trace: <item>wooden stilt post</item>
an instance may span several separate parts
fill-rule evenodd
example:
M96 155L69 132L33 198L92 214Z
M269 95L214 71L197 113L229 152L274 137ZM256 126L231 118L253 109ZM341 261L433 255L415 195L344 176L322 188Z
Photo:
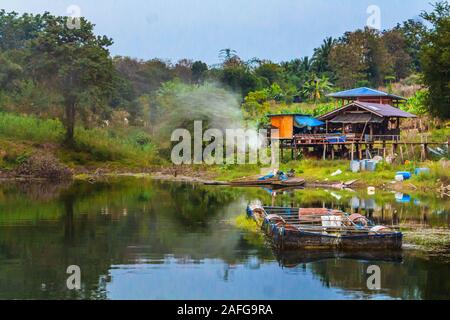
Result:
M404 144L405 148L405 153L407 157L408 155L408 158L412 158L409 156L409 151L407 146L405 142Z
M351 148L351 161L355 160L354 159L354 143L352 143Z
M327 146L328 145L324 144L323 151L323 160L326 160L326 156Z
M402 163L403 164L404 163L404 159L403 148L400 144L400 152Z

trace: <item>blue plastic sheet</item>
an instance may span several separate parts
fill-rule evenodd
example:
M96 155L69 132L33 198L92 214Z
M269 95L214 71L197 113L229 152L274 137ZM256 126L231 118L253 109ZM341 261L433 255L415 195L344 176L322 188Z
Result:
M306 116L296 116L295 119L296 123L300 126L305 127L315 127L324 125L325 123L319 120L312 117Z

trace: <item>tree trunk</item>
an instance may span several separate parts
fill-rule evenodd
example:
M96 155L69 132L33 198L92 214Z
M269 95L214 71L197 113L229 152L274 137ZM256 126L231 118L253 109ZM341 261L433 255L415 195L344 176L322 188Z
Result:
M74 145L74 138L75 118L75 102L71 101L70 101L66 103L65 112L65 120L66 131L65 142L70 146Z

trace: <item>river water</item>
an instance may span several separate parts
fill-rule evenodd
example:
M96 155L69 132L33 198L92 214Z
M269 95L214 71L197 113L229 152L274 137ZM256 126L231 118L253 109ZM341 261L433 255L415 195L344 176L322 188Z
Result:
M246 205L251 201L258 200L265 204L308 207L331 207L364 214L381 223L425 228L436 227L448 229L450 220L450 202L431 195L408 195L385 192L370 196L362 192L310 189L280 192L275 196L270 190L258 188L239 189L226 187L210 187L185 183L156 181L134 178L121 178L96 183L78 182L68 185L24 184L0 184L0 299L267 299L450 299L450 260L445 253L434 254L407 247L399 254L384 254L354 253L346 256L336 252L280 253L272 250L262 235L236 226L236 217L245 214ZM380 266L381 275L381 290L369 290L367 284L367 268L372 265ZM69 290L67 286L67 268L72 265L80 266L81 290Z

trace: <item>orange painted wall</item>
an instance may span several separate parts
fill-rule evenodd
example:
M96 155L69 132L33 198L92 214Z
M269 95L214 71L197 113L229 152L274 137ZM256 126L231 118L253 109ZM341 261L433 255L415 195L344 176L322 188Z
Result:
M293 116L277 116L271 118L271 125L279 129L279 139L292 139L293 137L293 132L294 120Z

